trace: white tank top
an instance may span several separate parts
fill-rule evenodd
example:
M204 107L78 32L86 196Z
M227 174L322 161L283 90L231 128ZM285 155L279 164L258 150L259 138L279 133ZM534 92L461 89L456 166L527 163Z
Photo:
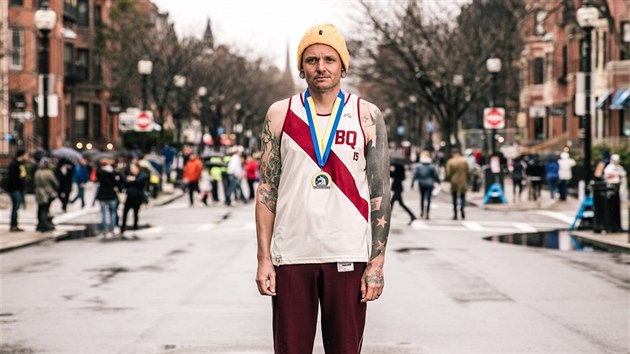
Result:
M271 254L274 265L338 262L368 262L371 240L371 232L369 206L369 192L366 171L365 147L366 139L359 117L359 97L346 93L346 100L334 139L329 159L322 170L332 177L331 189L314 189L312 183L313 176L321 170L317 163L303 100L303 93L291 97L284 123L281 138L281 156L282 168L274 227L271 243Z

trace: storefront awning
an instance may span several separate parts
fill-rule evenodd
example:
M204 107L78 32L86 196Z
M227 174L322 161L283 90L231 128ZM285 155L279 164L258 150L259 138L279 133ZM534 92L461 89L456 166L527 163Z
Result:
M605 93L600 96L599 97L596 103L596 107L599 108L603 108L608 98L611 96L612 92L610 91L606 91Z
M625 109L625 107L630 97L630 89L627 89L623 90L619 90L616 92L614 97L610 106L610 109L616 110L620 110Z

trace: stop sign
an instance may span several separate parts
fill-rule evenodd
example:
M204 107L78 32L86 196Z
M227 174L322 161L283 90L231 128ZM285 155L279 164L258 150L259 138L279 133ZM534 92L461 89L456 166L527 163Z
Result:
M484 108L484 129L501 129L505 128L505 108Z
M153 116L151 111L141 111L136 118L134 130L139 131L150 131L152 130L153 120Z

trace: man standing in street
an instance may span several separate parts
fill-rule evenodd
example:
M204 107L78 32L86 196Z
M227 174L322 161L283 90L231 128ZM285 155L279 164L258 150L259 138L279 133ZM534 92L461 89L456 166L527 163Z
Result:
M24 200L25 184L24 184L27 174L25 162L28 158L28 156L24 149L18 149L14 158L9 165L7 191L10 196L12 204L10 227L10 232L17 232L24 231L18 225L18 211Z
M463 157L458 149L452 149L452 157L446 162L446 180L450 182L453 210L453 220L458 220L457 205L458 198L460 202L461 219L465 219L465 208L466 200L465 196L467 191L470 172L470 168L467 160Z
M318 318L318 302L321 307L321 326L325 352L333 353L360 353L367 307L366 302L378 299L384 287L383 265L390 221L389 162L386 126L381 112L376 106L340 89L341 78L346 76L349 66L349 55L343 35L334 25L322 24L313 27L306 32L298 47L298 70L309 88L304 92L275 103L269 109L263 126L262 143L261 178L257 191L256 214L258 249L258 264L256 280L260 294L272 297L274 347L276 353L312 353Z

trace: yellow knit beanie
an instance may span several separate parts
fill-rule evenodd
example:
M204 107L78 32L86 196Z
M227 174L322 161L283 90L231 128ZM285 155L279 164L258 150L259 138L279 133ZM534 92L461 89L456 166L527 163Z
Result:
M349 53L347 49L345 40L341 32L332 24L318 24L306 31L298 47L297 56L298 71L302 71L302 57L305 49L314 44L324 44L333 48L338 52L345 70L347 73L349 66Z

